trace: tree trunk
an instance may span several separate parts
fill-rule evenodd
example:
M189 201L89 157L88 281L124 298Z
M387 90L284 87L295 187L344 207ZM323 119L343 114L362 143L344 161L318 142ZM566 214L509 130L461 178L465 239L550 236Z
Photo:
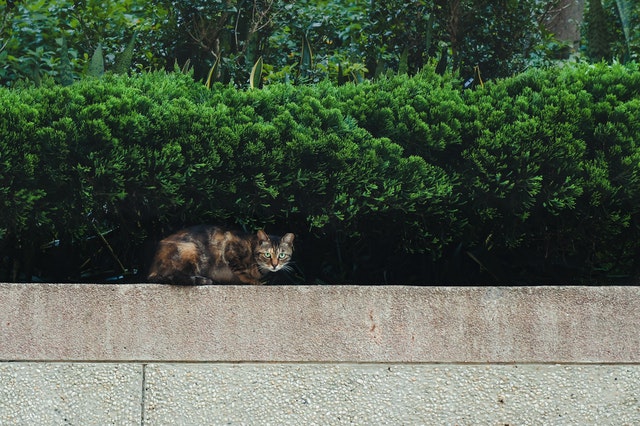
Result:
M581 33L581 27L583 19L585 4L585 0L559 0L556 5L549 13L545 23L546 28L559 40L571 44L574 50L578 49L580 45Z

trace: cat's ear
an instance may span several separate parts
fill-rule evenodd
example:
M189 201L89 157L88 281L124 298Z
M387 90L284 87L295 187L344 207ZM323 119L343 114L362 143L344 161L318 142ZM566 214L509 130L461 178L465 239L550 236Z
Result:
M267 234L262 230L258 230L257 234L259 242L261 243L264 242L269 242L270 240Z
M282 237L281 242L282 242L289 245L293 245L293 241L295 236L293 233L287 233Z

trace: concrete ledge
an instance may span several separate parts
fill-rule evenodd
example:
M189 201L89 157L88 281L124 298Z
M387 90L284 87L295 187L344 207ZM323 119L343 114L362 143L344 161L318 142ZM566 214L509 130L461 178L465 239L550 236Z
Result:
M221 286L183 287L159 285L22 284L0 284L0 361L13 361L268 362L435 363L639 363L640 356L640 287L418 287L393 286L371 287L349 286Z
M270 287L230 286L182 287L150 285L0 284L0 425L116 424L121 425L196 424L519 424L640 424L640 287L370 287L336 286Z

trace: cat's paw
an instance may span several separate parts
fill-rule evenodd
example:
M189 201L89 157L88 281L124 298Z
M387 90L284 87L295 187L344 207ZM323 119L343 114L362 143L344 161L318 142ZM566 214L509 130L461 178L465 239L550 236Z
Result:
M207 277L199 276L192 276L191 279L193 285L209 285L213 284L213 280Z

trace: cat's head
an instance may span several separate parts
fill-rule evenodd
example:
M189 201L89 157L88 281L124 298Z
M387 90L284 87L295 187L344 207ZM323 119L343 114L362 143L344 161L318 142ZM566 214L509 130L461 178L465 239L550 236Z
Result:
M292 256L293 250L293 246L294 234L288 233L281 237L271 236L267 235L264 231L260 230L257 233L257 245L255 251L255 256L259 269L263 272L274 272L285 269Z

